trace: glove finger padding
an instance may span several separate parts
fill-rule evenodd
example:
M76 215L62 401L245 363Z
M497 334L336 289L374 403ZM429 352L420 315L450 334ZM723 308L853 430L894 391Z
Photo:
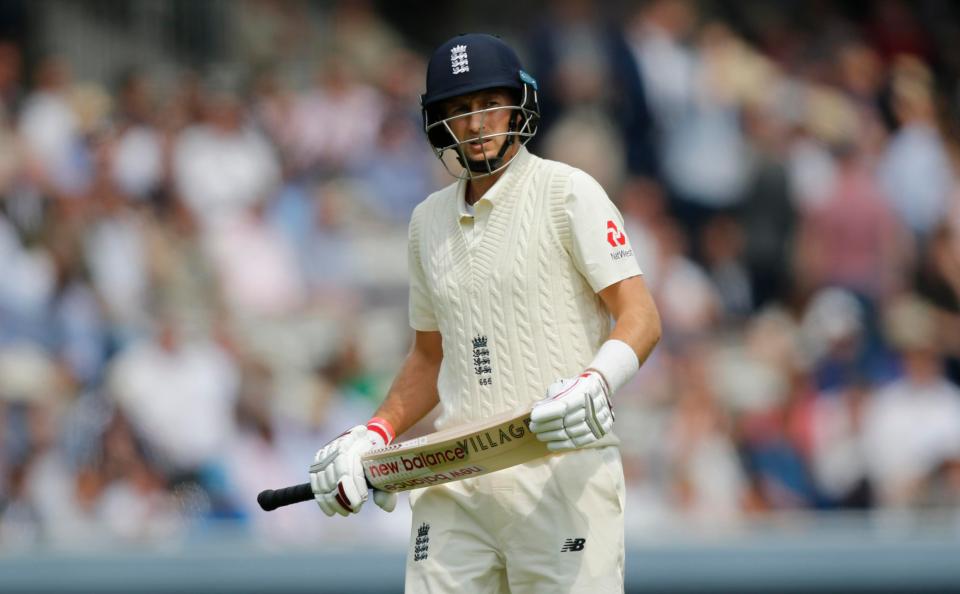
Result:
M530 430L537 434L541 433L554 431L563 429L565 422L564 418L561 417L547 421L538 422L532 421L529 426Z
M531 416L531 423L545 423L557 419L562 419L566 412L566 403L562 400L543 400L532 409Z
M586 422L580 422L565 429L566 436L571 439L577 440L576 439L587 435L595 438L597 437L592 428Z
M385 491L374 489L373 492L373 499L376 505L387 512L392 512L396 506L398 498L397 494Z
M564 450L574 450L578 447L571 439L565 439L560 441L551 441L547 442L547 449L553 452L558 452Z
M563 441L569 438L566 427L557 430L541 433L537 433L536 435L539 440L543 442L548 442Z
M570 427L584 422L588 412L582 408L577 408L564 416L562 420L563 426Z

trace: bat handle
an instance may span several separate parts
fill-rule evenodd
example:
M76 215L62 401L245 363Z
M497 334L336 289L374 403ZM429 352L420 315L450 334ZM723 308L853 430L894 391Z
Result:
M270 488L259 493L257 500L261 508L265 511L272 511L280 507L302 502L313 500L314 496L310 483L305 483L286 487L274 490ZM368 488L372 489L374 487L367 481Z
M280 507L314 499L314 497L310 483L305 483L286 487L274 490L270 489L265 490L259 493L257 500L261 508L265 511L272 511Z

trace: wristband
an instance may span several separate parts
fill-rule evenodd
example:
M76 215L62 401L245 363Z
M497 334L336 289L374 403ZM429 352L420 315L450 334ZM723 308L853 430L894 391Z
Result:
M608 388L608 397L620 389L639 370L639 360L633 349L625 342L615 339L610 339L603 343L592 361L587 367L587 371L593 371L599 374Z
M367 429L376 433L384 440L384 445L390 445L396 437L395 432L391 424L387 420L380 417L373 417L366 424Z

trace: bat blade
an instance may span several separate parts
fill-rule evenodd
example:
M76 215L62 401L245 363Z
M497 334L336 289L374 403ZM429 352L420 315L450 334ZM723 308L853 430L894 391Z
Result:
M527 462L551 453L543 442L539 441L529 429L531 406L518 408L481 421L437 432L370 451L362 457L363 472L370 487L390 492L397 492L446 483L478 476ZM264 511L271 511L280 507L313 499L310 482L275 490L268 489L259 494L258 502Z
M437 432L370 451L362 457L362 463L368 483L376 489L391 492L405 491L479 476L527 462L549 454L546 444L539 441L529 429L531 406L524 406L480 421Z

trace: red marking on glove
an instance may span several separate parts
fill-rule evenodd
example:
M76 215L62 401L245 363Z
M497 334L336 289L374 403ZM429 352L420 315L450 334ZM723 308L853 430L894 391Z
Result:
M573 382L568 388L557 394L553 397L550 399L556 399L564 395L575 387L579 382L579 378ZM587 375L583 375L579 377L584 377Z
M352 512L354 511L348 502L348 499L346 495L343 487L341 483L338 483L338 492L335 497L336 501L348 512Z

